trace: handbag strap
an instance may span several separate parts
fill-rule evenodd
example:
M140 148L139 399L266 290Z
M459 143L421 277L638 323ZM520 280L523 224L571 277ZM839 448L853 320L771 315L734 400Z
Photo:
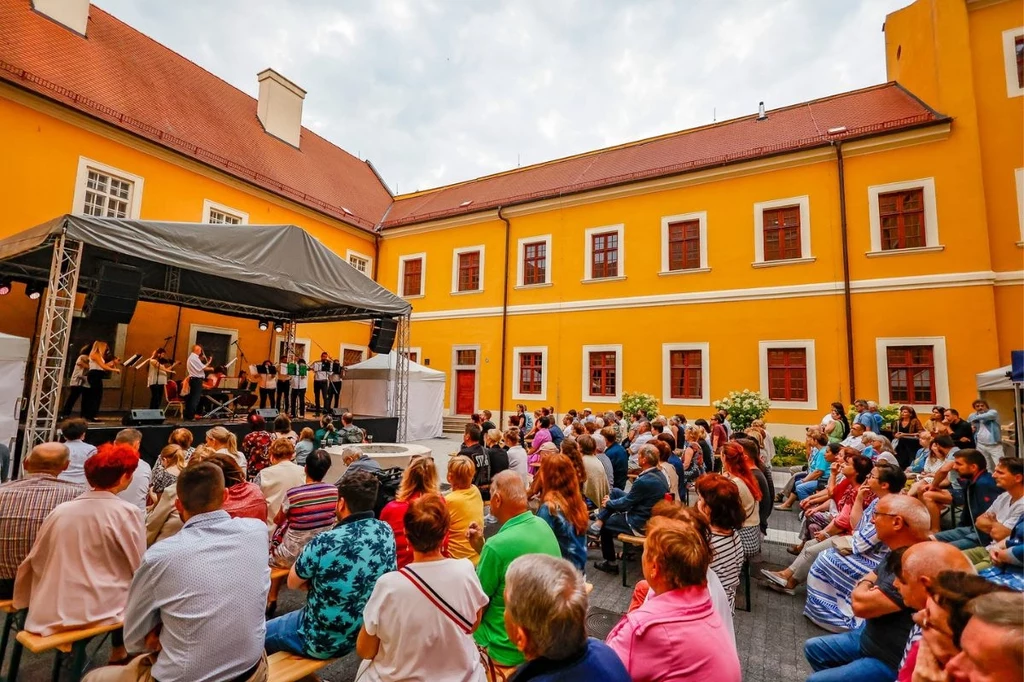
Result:
M407 566L398 571L405 577L436 607L462 630L467 634L471 634L475 623L466 619L415 572Z

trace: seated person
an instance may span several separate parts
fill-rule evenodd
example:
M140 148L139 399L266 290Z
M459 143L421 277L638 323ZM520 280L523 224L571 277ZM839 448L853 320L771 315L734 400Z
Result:
M998 680L1014 681L1024 679L1024 594L1009 592L1000 592L980 596L968 603L967 610L971 616L959 637L961 651L949 663L946 668L950 679L983 682Z
M849 539L849 549L833 547L819 554L812 565L807 577L807 596L804 613L810 620L824 629L835 632L854 629L860 623L852 610L852 594L858 579L874 570L889 551L877 535L875 512L881 501L891 495L897 495L902 491L907 477L899 468L881 462L874 467L868 483L876 498L865 508Z
M175 536L160 542L147 550L131 585L124 616L125 641L132 652L149 651L126 665L96 669L85 678L89 682L153 682L194 682L198 680L223 680L261 682L267 679L267 660L262 651L265 627L263 616L271 573L266 563L267 537L265 524L252 519L232 518L221 508L225 497L225 483L222 470L210 462L191 464L180 475L175 485L177 505L185 524Z
M809 461L807 475L803 477L801 481L795 485L792 493L787 497L783 503L774 508L781 510L789 510L798 500L802 501L826 485L830 471L830 466L826 458L828 450L829 438L823 432L817 431L811 436L814 446L813 452Z
M354 417L352 413L346 411L341 418L341 427L338 431L338 441L342 444L356 444L363 443L365 439L365 432L353 423Z
M614 540L621 533L643 536L651 511L656 503L664 499L669 490L667 481L660 467L660 457L658 449L654 445L646 444L639 449L638 456L641 470L627 494L618 488L612 489L608 497L601 501L602 508L598 513L597 519L591 526L590 533L600 537L603 561L595 564L595 568L613 574L618 572Z
M581 493L577 475L571 459L564 454L554 454L543 458L537 477L539 497L537 515L549 525L558 542L562 557L572 563L581 573L585 571L587 556L587 545L586 534L589 521L586 503ZM592 454L583 459L596 459Z
M396 559L398 568L402 568L412 560L412 550L405 536L404 518L411 502L423 495L440 492L436 467L432 457L414 457L404 471L394 500L386 504L380 512L380 519L390 527L393 533L397 552Z
M265 646L268 653L284 651L319 659L325 659L344 656L354 649L362 621L363 610L379 577L397 569L394 536L387 524L372 517L379 483L376 477L366 471L355 471L338 482L337 524L334 529L319 534L308 542L291 568L287 581L289 589L304 589L309 592L303 608L267 621ZM343 564L347 570L337 570Z
M357 676L380 682L397 682L414 679L461 680L484 682L486 675L472 635L488 602L472 564L464 559L446 558L441 551L450 528L448 506L440 495L432 493L420 497L410 504L405 514L404 525L413 554L412 562L398 571L387 573L379 578L363 611L363 624L357 639L356 652L363 661Z
M975 517L977 510L985 507L985 493L978 491L977 485L984 479L976 476L974 485L969 485L968 489L979 502L976 507L965 511L961 516L961 523L957 528L935 534L935 539L951 543L963 551L982 547L1006 539L1017 522L1024 514L1024 464L1019 457L1002 457L996 467L993 478L998 487L1003 490L983 513ZM973 528L964 524L964 520L974 518Z
M132 578L145 552L145 535L142 512L134 505L116 496L130 486L139 456L129 445L106 444L84 463L86 478L91 490L55 507L42 524L32 549L18 568L13 597L15 609L29 609L23 627L27 631L44 637L63 631L122 622ZM123 659L127 655L120 633L116 633L110 661Z
M467 558L476 566L479 561L479 555L467 538L466 534L471 524L475 523L482 528L484 524L484 506L480 491L471 483L475 470L475 464L467 457L458 455L451 458L448 463L447 479L452 489L445 497L450 517L450 537L448 549L450 558Z
M933 437L930 447L931 455L925 465L931 470L931 474L921 474L910 488L909 493L926 504L932 516L933 531L939 531L940 518L942 510L951 503L963 504L962 488L954 484L957 475L953 468L956 454L961 449L954 445L952 439L946 436Z
M271 523L271 531L276 525L274 521L279 512L286 493L291 489L304 484L306 480L306 474L303 468L294 462L295 450L293 443L287 438L278 438L273 441L269 449L270 466L263 468L256 477L254 482L260 489L268 505L268 519Z
M333 527L338 500L338 489L333 485L322 482L331 465L330 455L321 450L313 453L307 458L304 468L304 483L286 490L274 520L276 527L270 547L270 565L279 568L290 568L308 542L317 535Z
M1020 518L1009 536L998 542L994 543L987 548L991 565L979 571L979 575L992 582L1006 586L1016 591L1024 591L1024 518Z
M720 616L713 606L707 585L707 574L711 561L711 550L706 538L692 525L671 518L655 517L650 520L642 561L644 576L656 596L624 616L605 640L623 662L632 680L693 679L739 682L742 678L740 663L731 633L727 632Z
M225 366L217 366L214 371L207 375L203 382L203 387L204 391L201 401L201 413L206 414L219 406L224 402L229 399L229 394L221 390L217 390L220 386L224 378L228 377Z
M506 574L504 597L506 605L506 625L510 638L526 660L512 679L541 682L587 682L598 680L605 682L630 682L630 676L616 653L606 643L587 637L586 620L588 603L583 575L566 561L541 554L532 554L517 558L510 564Z
M202 456L198 451L193 456L193 460L208 461L220 467L224 474L227 493L223 506L223 510L233 517L252 518L258 519L266 523L268 511L267 502L259 486L246 480L245 473L231 455L215 452Z
M986 544L990 541L988 535L975 525L975 520L979 520L992 505L1001 492L994 478L986 469L986 461L984 456L979 450L965 449L955 453L952 469L957 475L955 484L962 491L964 508L956 528L934 534L937 540L953 543L961 549L968 549ZM933 531L937 529L934 523L936 511L939 505L949 504L953 498L933 496L925 494L925 502L933 516ZM1010 504L1002 510L1006 513L1011 513ZM991 529L991 522L984 527ZM944 496L950 493L939 493ZM936 480L940 479L937 473Z

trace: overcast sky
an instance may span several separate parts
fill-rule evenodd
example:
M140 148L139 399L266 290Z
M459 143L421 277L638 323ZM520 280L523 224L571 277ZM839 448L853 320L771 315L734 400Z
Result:
M654 135L753 113L760 99L772 108L885 81L883 27L884 15L911 0L505 0L368 0L359 3L336 0L95 0L99 6L253 96L257 94L256 72L270 66L306 89L303 124L350 152L373 162L394 192L414 191Z

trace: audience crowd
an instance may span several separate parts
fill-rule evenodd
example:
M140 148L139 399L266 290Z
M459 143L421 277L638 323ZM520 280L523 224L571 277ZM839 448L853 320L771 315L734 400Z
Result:
M176 429L150 465L140 455L142 433L129 427L98 449L86 443L88 424L75 418L60 425L64 442L37 445L25 461L23 476L0 486L0 596L24 611L23 629L42 636L93 626L115 626L109 664L88 674L87 681L258 682L268 679L268 655L283 652L320 660L355 654L362 660L357 679L379 682L405 680L698 680L738 682L742 677L732 616L743 575L760 556L772 512L798 512L801 530L790 567L760 573L764 586L792 596L806 585L804 615L828 634L808 640L803 649L815 681L1022 681L1024 667L1024 468L1000 450L998 416L980 399L965 420L954 410L934 409L924 424L909 405L887 426L872 401L857 401L852 420L839 402L806 434L807 461L777 495L772 474L773 440L762 421L735 430L723 410L689 424L685 417L569 410L560 420L552 408L518 409L503 432L485 410L466 425L460 450L450 456L443 490L433 457L413 457L393 491L373 458L345 449L341 478L325 481L333 459L321 446L362 442L364 435L346 414L339 429L325 416L318 431L295 432L286 414L269 426L253 412L240 448L228 428L212 427L197 447L189 430ZM588 569L618 574L624 544L642 544L641 572L626 613L604 641L587 637ZM275 618L279 591L283 586L306 593L303 607ZM588 549L600 550L601 560L588 566Z

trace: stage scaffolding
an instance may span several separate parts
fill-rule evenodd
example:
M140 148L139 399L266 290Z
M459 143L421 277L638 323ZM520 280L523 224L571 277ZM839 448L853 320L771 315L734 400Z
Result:
M398 323L394 346L395 356L394 375L392 379L393 388L389 403L390 416L398 417L398 442L405 442L407 435L407 424L409 389L409 352L411 315L407 314L396 318Z

